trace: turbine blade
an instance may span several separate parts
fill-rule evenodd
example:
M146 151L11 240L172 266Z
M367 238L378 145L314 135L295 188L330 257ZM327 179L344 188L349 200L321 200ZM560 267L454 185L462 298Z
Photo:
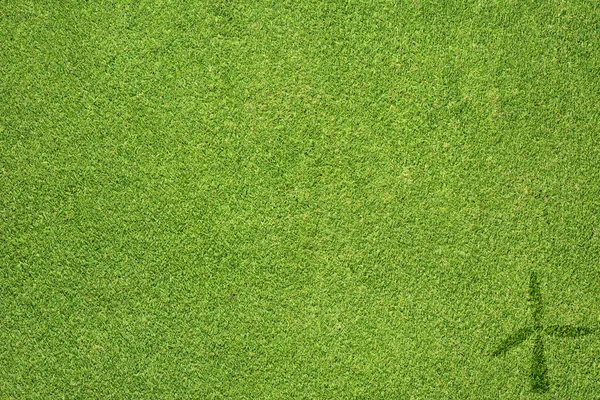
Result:
M494 357L504 354L513 347L517 346L526 340L533 332L533 327L528 327L526 328L522 328L518 330L514 333L503 340L500 344L491 354Z
M593 328L581 327L569 325L553 325L545 328L544 331L549 335L558 337L575 338L580 337L594 333L598 328Z
M534 324L534 328L539 329L542 321L543 305L539 282L537 278L537 274L532 270L530 278L529 299L532 304L532 313Z

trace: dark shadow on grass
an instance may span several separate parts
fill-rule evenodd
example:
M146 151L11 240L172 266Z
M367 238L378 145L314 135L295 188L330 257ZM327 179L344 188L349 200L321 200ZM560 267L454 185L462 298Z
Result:
M534 392L543 393L548 391L549 385L547 374L548 370L544 350L544 345L541 333L538 333L535 338L532 361L531 369L530 373L531 387Z
M513 347L517 346L527 339L533 332L533 328L529 327L530 328L522 328L513 334L509 336L504 340L501 343L491 354L494 357L496 357L504 354Z
M577 338L591 334L596 332L597 328L593 328L583 327L568 325L552 325L544 328L544 332L550 336L566 338Z
M543 326L543 303L539 284L536 273L532 272L530 277L529 294L529 300L531 304L531 310L533 322L533 326L522 328L506 338L500 344L491 354L494 358L506 353L513 347L517 346L522 343L534 334L534 343L531 367L529 376L532 390L539 393L544 393L549 390L548 371L544 350L543 334L551 336L563 338L577 338L591 334L597 331L597 327L593 328L581 327L569 325L557 325Z
M532 310L533 324L536 331L540 329L542 322L543 307L543 303L539 284L536 272L531 272L530 278L530 282L529 299L532 304Z

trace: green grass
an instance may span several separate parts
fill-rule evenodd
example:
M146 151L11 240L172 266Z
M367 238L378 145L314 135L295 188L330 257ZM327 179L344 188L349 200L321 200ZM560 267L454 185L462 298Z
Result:
M0 2L0 399L595 399L600 395L600 333L566 339L562 326L595 329L600 322L600 11L595 1L313 1L113 1L109 2L4 0ZM543 345L529 337L533 324L529 278L537 273L544 320L534 322L557 335L543 335ZM547 372L547 389L533 391L529 381ZM490 355L506 340L513 347L496 357Z

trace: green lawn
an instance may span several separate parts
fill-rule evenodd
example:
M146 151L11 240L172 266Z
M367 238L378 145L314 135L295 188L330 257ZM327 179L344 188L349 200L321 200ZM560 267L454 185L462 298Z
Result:
M600 3L588 0L512 1L273 0L139 1L0 0L0 399L600 399L600 285Z

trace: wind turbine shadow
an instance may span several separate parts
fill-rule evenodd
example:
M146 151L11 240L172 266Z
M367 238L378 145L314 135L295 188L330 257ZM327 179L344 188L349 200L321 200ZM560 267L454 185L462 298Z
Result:
M521 328L502 341L496 349L491 352L491 356L496 357L505 354L512 348L524 342L534 334L534 339L533 354L531 360L530 379L532 391L543 393L549 391L548 371L546 359L544 352L544 346L543 335L545 335L562 338L577 338L592 334L599 330L600 326L592 327L585 327L570 325L554 325L544 326L543 321L543 302L536 272L531 272L529 290L529 298L533 324L528 327Z
M518 330L514 333L510 335L500 343L500 345L490 354L495 357L502 355L509 351L511 348L517 346L526 340L534 331L532 327L526 327Z

